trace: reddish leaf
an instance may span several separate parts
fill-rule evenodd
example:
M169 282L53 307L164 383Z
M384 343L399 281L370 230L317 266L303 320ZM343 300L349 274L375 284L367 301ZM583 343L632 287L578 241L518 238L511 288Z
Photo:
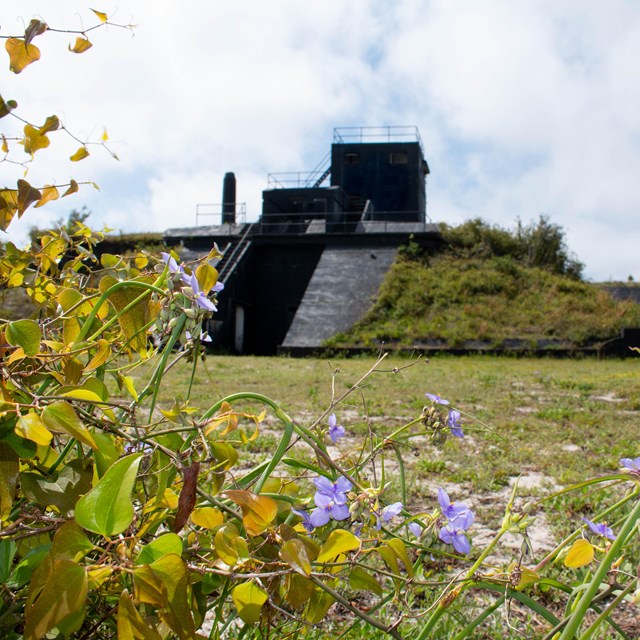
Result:
M183 477L183 486L179 497L178 508L174 522L173 530L177 533L182 530L195 506L196 500L196 493L198 477L200 466L200 462L194 461L190 467L186 467L182 469Z

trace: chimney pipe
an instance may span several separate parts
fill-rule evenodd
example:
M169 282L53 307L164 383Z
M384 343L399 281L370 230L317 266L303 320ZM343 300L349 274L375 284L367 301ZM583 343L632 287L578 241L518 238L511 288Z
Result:
M224 177L223 185L222 206L222 223L235 224L236 222L236 180L233 172L227 172Z

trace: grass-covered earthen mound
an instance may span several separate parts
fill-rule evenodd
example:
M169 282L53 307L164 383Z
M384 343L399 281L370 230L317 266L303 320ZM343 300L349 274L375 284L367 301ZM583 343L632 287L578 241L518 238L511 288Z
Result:
M562 231L542 217L539 222L510 232L474 219L456 228L442 227L446 245L439 253L428 255L413 245L403 252L387 275L371 311L346 334L339 334L331 340L330 346L366 347L386 343L401 347L426 346L461 347L483 345L497 348L514 346L534 349L560 347L568 348L592 346L618 336L623 327L640 327L640 304L616 300L603 289L581 279L582 265L567 253Z

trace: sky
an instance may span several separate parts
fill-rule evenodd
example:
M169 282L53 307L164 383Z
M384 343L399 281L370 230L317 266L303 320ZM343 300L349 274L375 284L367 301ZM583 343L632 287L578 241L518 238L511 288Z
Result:
M82 55L68 51L76 36L52 30L86 29L99 21L87 5L75 0L6 0L0 4L0 35L20 36L33 16L44 20L52 29L32 41L41 49L41 59L16 76L0 63L1 97L18 101L19 116L38 125L54 112L77 138L99 141L105 129L116 160L101 146L89 147L90 157L73 164L68 158L80 145L63 132L51 133L51 146L37 152L25 178L34 186L74 180L96 182L100 190L84 184L76 194L25 213L0 239L23 244L30 226L45 226L85 206L92 212L87 223L121 232L157 231L196 224L196 205L221 202L224 173L236 173L238 202L246 202L247 220L258 219L268 172L311 171L330 150L334 127L411 125L419 128L431 174L427 184L427 213L432 221L456 224L475 217L508 228L546 216L565 230L569 248L585 265L585 277L597 281L640 279L640 4L635 0L385 0L258 0L169 2L154 0L92 0L92 8L107 14L111 23L137 26L132 30L109 26L87 34L94 46ZM8 186L24 176L25 166L2 162L0 180ZM20 122L10 116L0 120L0 131L9 137ZM11 141L9 157L21 162L29 158Z

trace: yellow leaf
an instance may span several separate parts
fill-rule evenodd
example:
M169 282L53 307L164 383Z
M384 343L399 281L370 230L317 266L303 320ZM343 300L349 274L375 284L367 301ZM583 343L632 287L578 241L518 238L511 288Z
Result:
M5 189L0 191L0 230L6 230L17 211L18 194L17 190Z
M41 191L42 195L40 199L34 206L34 208L38 208L42 206L48 202L55 200L59 198L59 193L56 187L51 185L45 185Z
M2 135L2 150L5 154L9 152L8 143L3 133Z
M90 9L98 18L102 23L106 22L108 19L107 14L103 12L98 11L94 9Z
M81 160L89 156L89 152L87 148L85 146L81 146L71 157L70 155L70 160L74 162L76 162Z
M353 534L343 529L335 529L329 536L322 546L317 558L317 562L324 562L333 561L339 555L348 551L354 550L360 547L360 540Z
M222 436L226 435L238 428L238 415L233 410L231 406L228 402L223 402L217 414L209 420L207 422L203 431L205 436L207 436L214 430L222 426L223 428L220 434Z
M105 142L108 140L108 136L106 128L103 129L103 135L102 133L101 139L104 143Z
M262 589L252 582L245 582L235 587L232 591L232 598L241 619L247 624L251 624L259 622L261 615L261 608L268 598L268 594Z
M85 368L85 374L96 369L105 363L111 352L110 343L104 339L99 339L97 343L98 349Z
M274 500L268 497L254 494L248 491L242 490L228 490L221 495L232 500L241 507L243 514L243 523L249 536L257 536L264 532L276 517L278 512L278 505Z
M41 134L42 134L59 129L60 127L60 121L57 115L52 115L47 118L44 125L38 129Z
M218 282L218 270L206 263L198 266L196 270L196 277L200 286L203 291L208 292Z
M122 381L126 389L133 399L137 402L138 400L138 396L137 392L135 388L133 379L129 376L122 376Z
M78 184L75 180L71 179L70 181L70 185L67 190L63 193L62 197L75 193L78 191Z
M86 51L93 46L91 42L85 37L77 37L74 46L69 45L69 51L77 53L82 53Z
M50 141L46 134L41 132L40 129L36 128L29 124L24 126L24 149L26 153L32 155L40 149L48 147L50 143Z
M565 566L571 568L578 568L588 564L594 559L594 549L590 542L585 539L581 538L576 540L570 549L564 561Z
M37 413L32 411L27 414L20 416L15 428L15 432L22 437L44 446L48 445L52 438L52 433L46 427Z
M5 44L5 46L10 58L10 70L18 74L31 63L40 59L40 51L35 45L25 42L25 40L17 38L8 38Z
M222 513L219 510L212 507L200 507L193 510L190 516L193 524L208 529L213 529L223 524L224 520Z

